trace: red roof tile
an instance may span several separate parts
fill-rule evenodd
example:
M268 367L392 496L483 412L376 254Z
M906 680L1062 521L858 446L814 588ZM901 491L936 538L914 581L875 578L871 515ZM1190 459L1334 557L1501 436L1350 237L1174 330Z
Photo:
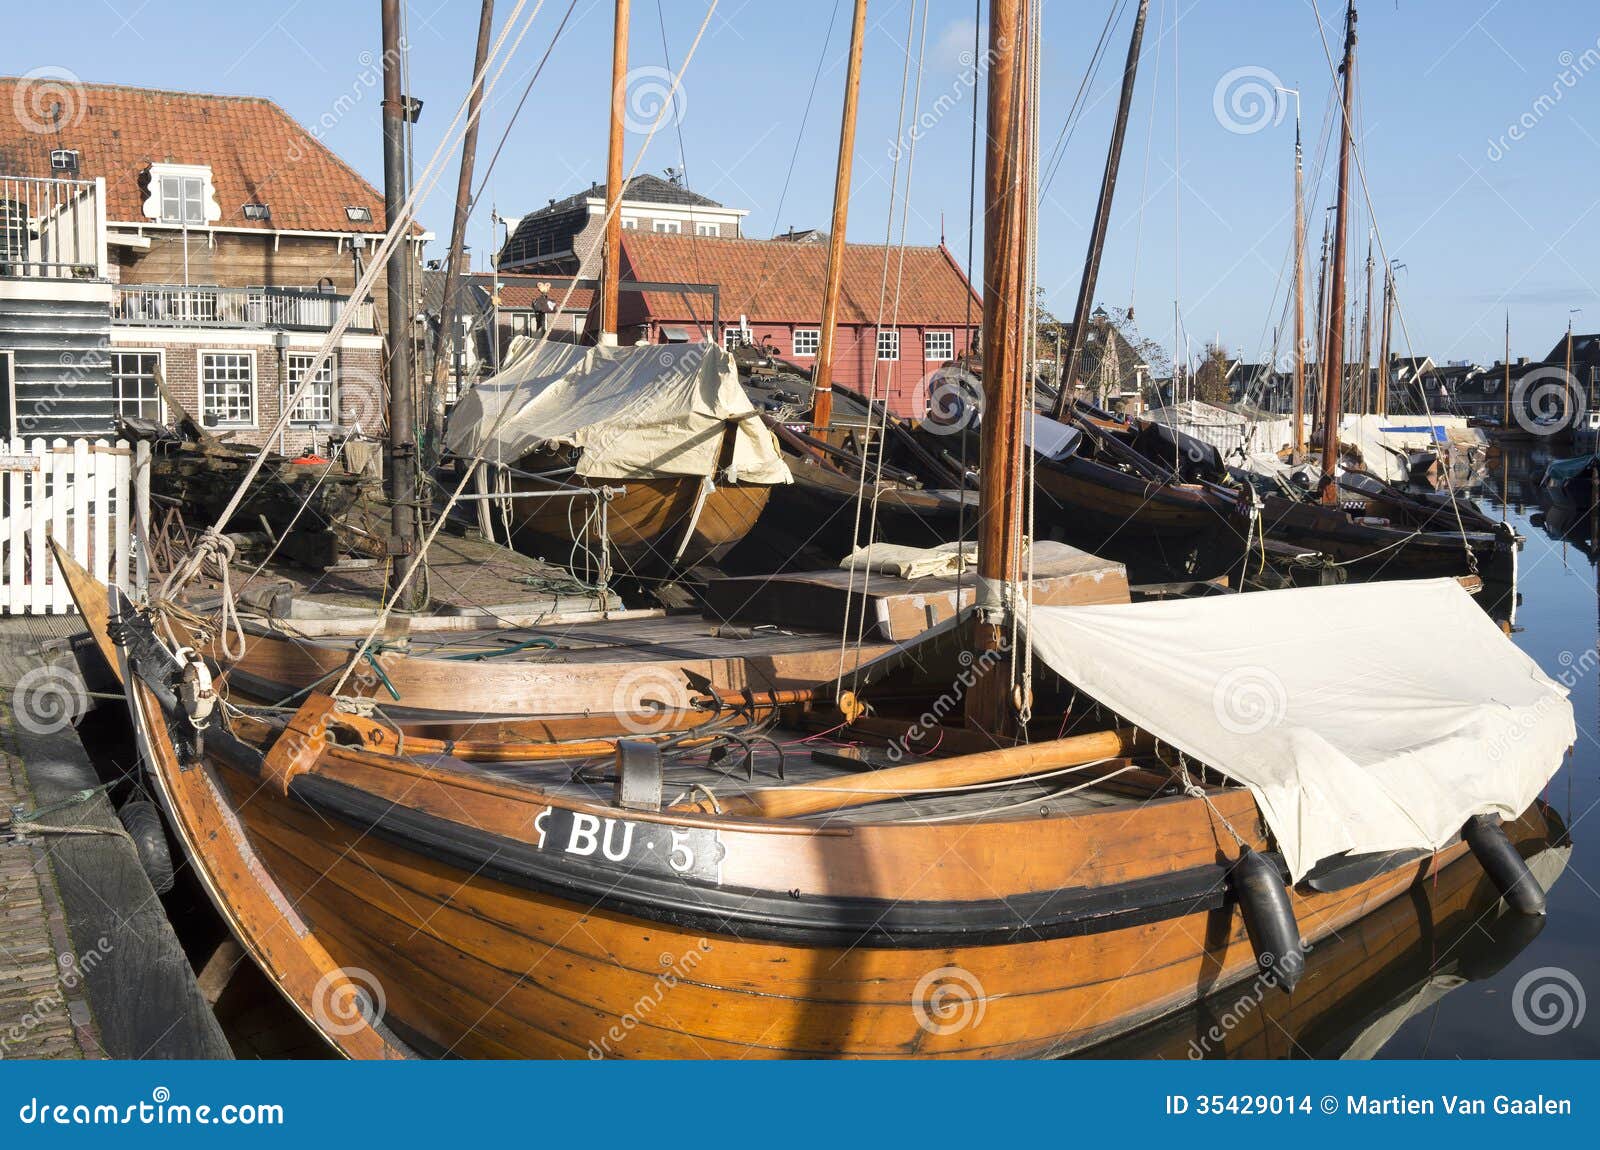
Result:
M820 323L828 245L623 231L623 278L648 281L714 283L721 287L720 312L725 322L746 314L751 322ZM898 246L847 244L838 323L847 326L897 323L905 325L981 323L981 303L944 247L905 247L903 269ZM710 301L703 297L658 292L623 296L619 308L623 325L640 323L646 318L671 321L709 315ZM884 278L887 253L887 288Z
M265 98L206 95L113 85L11 78L0 78L0 175L51 177L50 150L77 149L81 156L79 178L105 177L110 222L144 222L145 176L151 162L209 165L221 216L214 227L380 233L385 229L382 197L375 189L276 104ZM266 202L272 215L268 222L244 218L244 203ZM345 214L346 205L370 208L371 223L351 222ZM52 110L60 103L60 120L52 125Z

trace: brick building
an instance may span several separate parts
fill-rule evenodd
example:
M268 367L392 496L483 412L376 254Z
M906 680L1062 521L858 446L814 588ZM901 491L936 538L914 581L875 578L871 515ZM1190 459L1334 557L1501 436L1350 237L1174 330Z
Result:
M10 352L1 432L37 434L103 433L116 413L167 419L156 379L164 378L174 398L210 427L245 442L263 441L338 315L385 230L381 195L272 101L95 84L73 85L41 109L25 79L0 79L0 214L6 247L0 254L0 349ZM291 453L324 441L331 431L357 426L374 434L382 429L382 305L364 299L316 388L302 401L290 426L271 446Z

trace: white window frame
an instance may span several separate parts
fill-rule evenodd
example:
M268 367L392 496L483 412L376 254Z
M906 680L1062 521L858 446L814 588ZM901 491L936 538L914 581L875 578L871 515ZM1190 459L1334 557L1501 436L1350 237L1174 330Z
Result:
M149 166L147 195L143 205L143 213L148 218L164 225L191 227L204 227L216 224L221 218L221 210L216 201L213 175L210 166L156 162Z
M681 221L656 219L652 221L653 232L665 234L681 234Z
M900 332L896 330L879 330L876 339L877 360L887 362L899 361L900 356Z
M322 428L334 426L338 418L337 352L330 354L320 373L321 377L291 410L289 426ZM303 361L299 370L303 371L315 357L315 352L291 352L285 353L285 367L288 390L286 399L294 395L301 382L297 375L295 360ZM314 401L319 391L326 387L326 418L309 418L301 411L306 404Z
M932 330L924 332L924 353L925 361L934 362L950 362L954 360L954 335L953 330ZM933 355L933 344L936 338L944 346L945 354Z
M155 416L145 416L142 410L130 412L124 408L121 381L126 378L140 378L117 369L118 357L123 355L136 356L153 356L155 360L155 369L161 378L165 378L165 350L158 348L139 348L114 346L107 349L111 360L110 369L114 403L118 415L133 415L144 418L151 418L164 422L166 418L166 408L159 384L155 377L151 378L156 387L155 399L156 411ZM137 402L141 408L148 401L142 397Z
M587 323L587 312L574 312L571 316L571 329L573 333L581 335L585 330Z
M624 217L621 222L621 228L625 230L637 230L638 219L630 217Z
M814 358L820 350L820 328L798 328L793 331L792 338L792 354L798 358ZM801 344L802 336L808 337L807 342L811 345L809 350L802 350Z
M737 325L724 326L723 335L723 346L725 351L731 352L737 347L751 345L753 341L752 337Z
M256 351L222 348L197 349L197 389L201 422L203 427L228 430L237 429L251 430L257 429L259 425L258 366ZM238 357L248 362L250 375L249 382L249 422L227 421L208 422L210 407L207 394L207 358L216 356ZM223 379L223 383L237 382Z
M720 224L712 222L697 222L695 226L697 236L708 237L714 237L721 238Z

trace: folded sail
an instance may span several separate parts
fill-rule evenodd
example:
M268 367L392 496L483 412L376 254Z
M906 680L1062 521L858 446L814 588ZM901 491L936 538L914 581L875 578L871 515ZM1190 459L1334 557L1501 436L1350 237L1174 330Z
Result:
M735 423L731 478L753 484L787 483L791 478L778 446L740 386L733 358L713 344L602 347L543 341L462 397L451 415L445 438L448 450L459 456L481 455L492 462L513 463L541 445L566 445L581 448L576 474L588 479L615 480L714 475L722 456L729 420Z
M1577 736L1568 692L1511 643L1454 580L1445 579L1288 590L1216 598L1091 607L1041 607L1032 612L1032 641L1043 662L1083 691L1187 756L1250 788L1296 880L1322 860L1336 855L1441 847L1476 813L1516 818L1538 795Z

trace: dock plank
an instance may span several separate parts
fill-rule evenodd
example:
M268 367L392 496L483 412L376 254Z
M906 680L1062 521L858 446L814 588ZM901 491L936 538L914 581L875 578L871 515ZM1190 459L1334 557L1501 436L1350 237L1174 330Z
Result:
M47 825L78 825L113 832L69 835L32 834L6 845L0 853L9 856L31 851L42 904L56 891L60 909L44 942L57 969L64 960L76 971L79 1048L96 1041L106 1055L116 1058L231 1058L229 1045L199 990L189 962L154 891L104 794L97 791L86 801L69 801L101 782L73 727L21 721L15 708L26 705L23 677L50 662L42 652L48 640L70 640L81 627L74 616L34 617L12 616L0 619L0 755L19 795L4 804L38 810L68 804L37 819ZM67 1053L58 1033L43 1030L40 1041L52 1052ZM19 884L19 905L31 905L34 895ZM63 660L61 675L77 673L69 660ZM0 980L11 964L0 953Z

